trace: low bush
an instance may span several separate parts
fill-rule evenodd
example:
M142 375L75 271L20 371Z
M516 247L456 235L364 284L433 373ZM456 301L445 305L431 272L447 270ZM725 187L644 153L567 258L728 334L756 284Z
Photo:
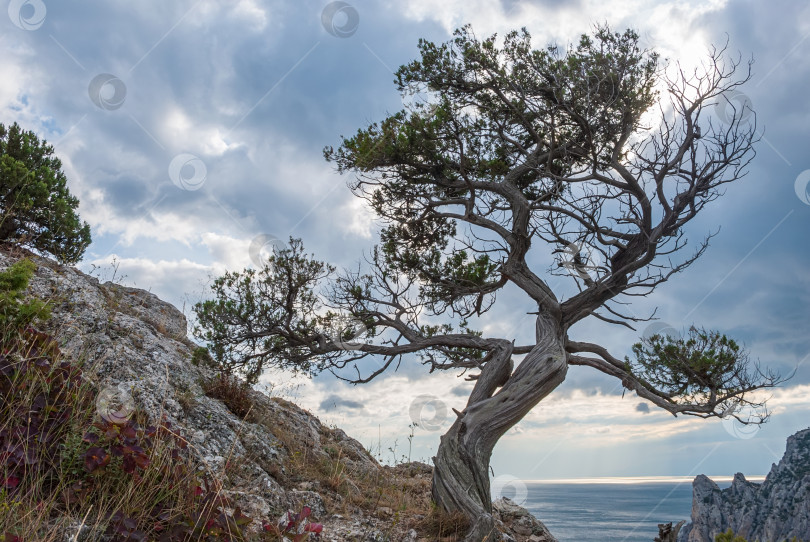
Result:
M743 537L735 535L730 528L727 532L719 534L715 537L715 542L747 542Z
M2 344L10 346L16 342L17 335L36 322L47 319L50 313L47 304L37 299L25 299L25 292L37 266L28 260L19 260L4 271L0 273L0 340Z

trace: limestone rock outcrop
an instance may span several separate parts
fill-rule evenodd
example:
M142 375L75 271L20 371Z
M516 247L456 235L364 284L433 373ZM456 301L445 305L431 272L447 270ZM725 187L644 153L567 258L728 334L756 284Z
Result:
M518 535L526 536L527 542L557 542L557 540L548 530L543 523L539 521L524 508L515 503L509 498L503 497L493 502L493 510L496 520L500 521L503 526L503 531L510 531Z
M722 490L708 477L700 475L693 481L693 502L690 523L684 527L679 536L679 542L714 542L716 534L729 530L751 541L781 542L795 538L802 541L810 541L810 429L804 429L788 438L786 452L778 464L773 465L764 482L760 484L747 481L741 473L736 474L730 487Z

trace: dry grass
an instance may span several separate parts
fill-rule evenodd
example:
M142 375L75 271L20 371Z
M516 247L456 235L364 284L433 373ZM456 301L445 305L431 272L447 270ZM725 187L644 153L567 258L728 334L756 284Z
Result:
M266 420L262 420L282 443L289 454L285 466L285 483L292 487L303 483L304 487L311 487L321 494L330 512L350 516L360 513L388 521L391 529L416 527L414 516L426 516L431 513L430 486L430 468L423 465L399 465L395 467L370 466L352 455L358 452L346 446L326 427L320 437L320 450L316 451L313 443L308 435L292 433L282 420ZM289 404L281 399L272 399L282 404Z
M251 396L252 391L250 387L242 381L236 376L221 374L204 384L203 388L206 395L212 398L222 401L233 414L244 420L248 418L254 406Z
M432 540L440 540L448 542L452 542L463 539L470 525L467 517L461 512L447 512L435 506L433 506L428 514L421 520L416 523L415 528L425 536Z

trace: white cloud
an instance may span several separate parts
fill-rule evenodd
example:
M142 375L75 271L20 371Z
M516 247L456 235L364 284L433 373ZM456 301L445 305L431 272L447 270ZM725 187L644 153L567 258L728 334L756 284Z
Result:
M233 16L238 18L248 24L254 32L260 32L265 30L268 24L268 13L254 0L239 0L237 4L233 8Z
M226 141L226 132L220 127L208 125L200 125L199 119L192 119L178 104L169 107L167 112L163 115L164 121L159 131L160 135L159 139L169 142L172 147L179 151L196 153L200 154L199 158L223 156L227 151L237 149L241 144Z
M0 66L0 122L7 125L17 121L23 128L35 131L44 137L43 128L52 118L42 112L40 97L47 92L51 82L38 67L37 50L27 42L15 39L18 31L27 36L26 32L14 28L10 33L0 35L0 48L5 54Z
M142 238L150 238L160 242L177 241L189 246L198 238L202 220L191 220L184 216L171 212L155 212L139 217L122 220L115 216L114 210L108 208L103 211L107 219L95 220L99 227L99 233L103 234L112 233L120 233L123 246L131 245L135 240Z
M371 239L374 228L375 220L375 215L364 199L353 197L339 207L340 219L335 222L348 234L352 234L367 239Z
M480 39L497 32L501 38L508 31L525 27L531 32L536 47L544 47L549 41L564 45L576 41L580 34L590 32L594 25L607 22L615 32L631 26L639 31L644 45L654 47L666 57L679 58L688 64L705 54L708 38L694 23L702 17L725 7L727 0L680 2L668 1L648 2L639 0L631 1L584 0L570 3L550 2L512 2L510 7L501 2L493 2L486 0L450 0L439 3L429 0L412 0L398 5L405 16L417 21L433 20L441 24L448 33L469 22Z
M193 23L202 27L207 27L225 21L234 21L242 30L246 28L255 33L264 32L271 21L267 10L262 6L262 2L255 0L238 0L234 2L224 3L217 0L206 0L195 6L189 17ZM273 5L274 9L278 7Z
M150 291L162 299L173 304L189 316L190 305L199 300L203 285L211 271L210 267L187 259L173 260L157 260L133 257L122 257L115 254L110 255L82 263L80 268L104 281L110 280L123 285L141 288Z
M246 239L237 238L212 232L206 232L201 235L202 244L207 247L213 260L215 263L215 267L230 270L240 270L251 265L249 252L250 240Z
M0 102L3 106L4 118L12 108L20 105L20 99L23 93L30 91L31 85L29 79L28 72L22 69L21 65L16 63L5 62L0 65ZM4 39L0 42L5 51L7 45Z

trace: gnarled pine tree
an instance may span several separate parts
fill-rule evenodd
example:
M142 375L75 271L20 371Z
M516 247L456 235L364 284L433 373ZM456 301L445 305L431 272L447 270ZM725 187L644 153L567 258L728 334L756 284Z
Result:
M632 347L635 360L617 358L600 345L569 340L568 329L588 317L627 327L642 320L620 310L631 296L644 296L695 261L708 247L708 236L687 253L684 227L730 183L742 178L756 142L754 115L728 98L751 74L735 74L742 63L712 50L702 69L669 77L654 53L640 49L635 32L613 33L602 27L570 49L533 49L527 31L509 33L499 48L494 37L481 41L466 26L444 45L420 41L421 59L400 68L395 76L400 92L426 91L432 98L359 131L324 154L342 172L354 173L353 192L366 200L383 222L380 244L357 270L341 272L306 255L299 241L275 254L264 269L226 274L214 283L215 298L198 305L198 336L209 341L221 363L242 368L253 379L269 364L312 372L331 370L356 383L368 382L414 353L432 370L464 370L475 383L467 404L443 438L434 459L433 498L446 511L461 510L472 519L467 541L483 540L493 529L488 468L492 450L501 437L565 379L569 365L588 366L619 379L625 388L671 413L705 417L735 415L735 405L755 403L749 392L777 384L777 375L761 373L735 342L716 332L692 328L684 339L655 335ZM511 337L488 337L469 328L468 322L489 310L506 284L516 285L536 306L535 341L517 346ZM548 274L570 275L579 287L576 294L561 300L549 285ZM724 125L708 120L707 107L719 103L732 112ZM361 360L372 355L381 363L366 375ZM556 262L547 270L531 264L544 259ZM366 341L355 340L357 329L367 329ZM525 355L515 367L512 356Z

